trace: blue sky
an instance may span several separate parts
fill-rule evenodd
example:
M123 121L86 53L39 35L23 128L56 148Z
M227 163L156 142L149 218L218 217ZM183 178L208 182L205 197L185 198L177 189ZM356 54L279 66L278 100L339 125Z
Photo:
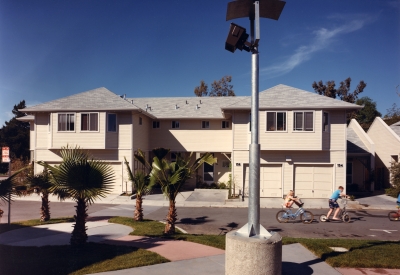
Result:
M60 1L48 0L0 0L0 126L12 117L11 111L14 105L24 99L29 107L34 105L99 87L105 87L117 94L138 97L193 96L193 89L203 80L208 84L226 75L231 75L235 93L239 95L251 95L251 53L237 51L233 54L225 50L224 46L230 23L225 20L228 1L216 0L189 1L79 0ZM313 81L334 80L338 84L348 77L352 78L352 90L363 79L368 85L360 96L368 96L377 102L378 110L383 114L395 103L400 107L400 98L396 93L396 88L400 91L400 52L400 1L388 0L358 0L348 1L326 0L288 0L279 20L261 19L260 62L260 92L279 83L310 91ZM249 19L231 20L249 30Z

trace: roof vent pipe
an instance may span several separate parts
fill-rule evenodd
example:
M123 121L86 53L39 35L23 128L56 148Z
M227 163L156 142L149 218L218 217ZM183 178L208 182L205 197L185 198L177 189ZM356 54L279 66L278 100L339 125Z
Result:
M200 108L197 103L196 106L196 110Z
M202 101L200 99L200 104L202 104Z
M134 104L134 102L135 101L131 100L131 104Z
M175 105L175 109L178 109L179 108L177 104Z
M124 94L123 97L124 101L126 98L126 94Z
M188 104L188 101L186 99L186 104Z

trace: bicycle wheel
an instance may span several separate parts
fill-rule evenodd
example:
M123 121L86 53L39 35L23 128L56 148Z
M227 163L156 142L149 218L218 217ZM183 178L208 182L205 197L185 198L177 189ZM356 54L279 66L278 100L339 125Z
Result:
M277 211L276 218L279 223L287 223L289 220L289 218L286 212L287 211L282 210L278 212Z
M395 211L392 211L388 213L388 217L390 221L399 221L400 217L399 213Z
M344 214L342 217L343 222L350 222L351 219L349 215L348 214Z
M304 224L308 224L312 223L312 222L314 218L314 216L312 212L308 211L304 211L304 213L302 213L300 217L302 221Z
M322 222L326 222L327 220L327 216L323 214L321 216L320 214L319 220Z

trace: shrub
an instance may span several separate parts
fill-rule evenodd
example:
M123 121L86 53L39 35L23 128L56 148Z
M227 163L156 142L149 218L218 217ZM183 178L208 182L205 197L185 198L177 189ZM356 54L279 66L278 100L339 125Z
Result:
M222 183L219 183L219 189L226 189L227 187L225 183L224 182L220 182Z
M400 191L400 163L396 162L392 162L391 165L390 169L389 167L390 175L390 181L392 186L390 188L386 189L385 190L386 194L393 197L397 197L397 196Z
M210 189L218 189L218 187L216 183L211 183L210 185Z

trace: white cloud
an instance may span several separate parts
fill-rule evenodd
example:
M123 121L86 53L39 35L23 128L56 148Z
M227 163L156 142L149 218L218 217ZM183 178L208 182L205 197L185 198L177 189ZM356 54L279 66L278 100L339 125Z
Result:
M271 78L283 75L291 71L298 66L308 60L311 59L314 53L321 51L327 48L334 40L339 38L341 35L349 33L354 32L362 28L371 21L371 18L367 19L355 19L348 22L342 25L329 29L325 28L321 28L317 30L312 33L313 37L308 45L303 45L298 47L293 54L285 58L285 60L283 61L264 68L260 70L260 74ZM363 16L364 18L368 18L367 16Z

